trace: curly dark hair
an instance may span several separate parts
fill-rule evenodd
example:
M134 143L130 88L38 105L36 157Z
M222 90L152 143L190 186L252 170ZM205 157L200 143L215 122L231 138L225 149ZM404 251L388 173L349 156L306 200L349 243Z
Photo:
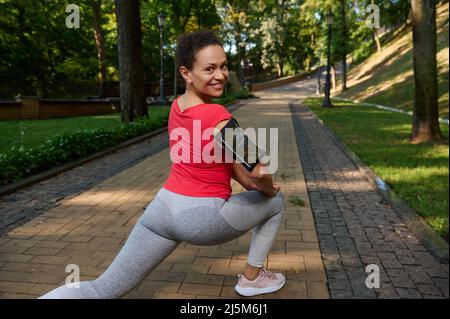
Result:
M218 45L222 47L224 46L214 31L208 30L201 30L195 32L183 34L178 38L176 52L176 60L178 67L185 66L188 70L192 70L193 65L195 61L195 56L198 51L210 45Z

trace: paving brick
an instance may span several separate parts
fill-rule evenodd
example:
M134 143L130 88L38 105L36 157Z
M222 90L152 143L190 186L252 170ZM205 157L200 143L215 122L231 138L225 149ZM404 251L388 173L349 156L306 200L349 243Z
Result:
M11 239L6 237L0 237L0 246L4 245L5 244L10 241L11 241Z
M174 253L170 254L165 260L168 262L175 263L183 263L192 264L197 257L196 255L182 255Z
M30 260L31 263L45 264L58 265L65 265L69 259L69 257L53 256L44 256L46 255L34 256L30 255L31 257L35 257Z
M422 267L418 266L410 266L408 265L404 267L406 271L410 276L414 283L419 284L433 284L433 282L429 276L427 274Z
M55 285L50 284L46 284L36 283L38 284L34 284L27 292L29 294L36 295L40 296L54 289L55 287Z
M57 248L61 249L66 247L66 246L70 244L66 242L53 241L49 241L41 240L42 241L38 241L34 247L37 248Z
M37 297L34 295L25 294L7 293L3 293L1 296L2 299L34 299Z
M216 296L220 296L221 291L222 289L222 285L212 285L200 284L188 283L184 282L181 286L179 290L179 293L186 294L199 294Z
M137 288L137 289L134 290L123 296L123 299L148 299L153 298L153 296L155 292L153 291L145 290Z
M440 289L434 285L432 284L417 284L417 288L421 295L431 295L438 296L442 296L442 293Z
M400 288L396 288L396 290L400 298L405 299L421 299L423 298L421 294L415 289Z
M328 290L326 283L320 282L311 281L307 281L307 290L308 298L313 299L326 299L330 298Z
M168 271L163 271L153 270L148 277L148 279L152 280L171 281L177 281L175 282L183 281L187 273Z
M179 289L181 285L181 282L152 280L145 280L139 285L139 289L143 290L147 290L157 292L163 292L176 293Z
M184 281L185 283L189 283L218 285L222 285L224 281L224 276L218 275L202 274L198 274L188 273L185 278Z
M177 293L159 292L155 292L152 296L153 299L195 299L196 295L194 294L185 294Z
M220 258L199 257L196 257L193 263L195 265L210 265L216 267L228 267L229 263L230 263L231 258L226 259Z
M208 273L209 274L219 275L230 276L235 276L238 274L242 273L244 269L241 267L227 267L212 265L209 270Z
M56 285L60 283L68 274L58 273L51 274L39 273L32 273L30 274L24 278L24 282L32 283L47 284L52 284Z
M0 292L7 293L25 293L34 285L30 283L19 282L21 283L5 281L0 281Z
M0 254L0 261L7 262L27 262L36 256L30 255L26 255L16 254L6 253L4 254Z
M29 275L29 273L27 272L12 271L4 270L0 270L0 281L20 282L23 282L25 277Z
M62 248L47 248L37 247L33 247L28 249L23 253L25 254L38 255L42 255L53 256L57 254L61 249Z
M230 256L230 252L225 250L220 250L215 247L211 248L209 247L207 248L202 248L198 250L197 256L204 257L221 258L221 257L225 258L229 258Z

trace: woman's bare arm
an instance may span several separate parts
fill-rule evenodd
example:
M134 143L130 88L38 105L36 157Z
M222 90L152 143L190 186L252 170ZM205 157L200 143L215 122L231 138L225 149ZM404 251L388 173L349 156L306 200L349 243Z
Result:
M233 163L232 178L235 180L240 184L247 190L253 189L252 188L252 183L248 175L249 175L247 170L239 163L235 162Z

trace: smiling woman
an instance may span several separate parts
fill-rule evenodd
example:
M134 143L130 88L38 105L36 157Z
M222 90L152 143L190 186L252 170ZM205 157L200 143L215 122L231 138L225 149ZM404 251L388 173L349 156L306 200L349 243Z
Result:
M271 174L265 173L265 163L257 163L250 173L241 163L220 161L216 163L207 162L201 155L214 139L213 134L205 134L224 125L234 117L223 105L210 103L212 98L221 97L228 74L226 55L220 41L212 31L199 31L191 34L182 35L177 46L177 59L180 72L186 82L186 92L174 100L170 111L168 127L169 137L178 131L186 132L181 137L190 157L200 159L193 162L172 162L170 173L163 186L138 220L122 249L107 270L98 279L81 282L78 289L72 289L67 286L58 287L41 298L116 298L124 295L135 287L167 256L183 241L195 245L215 245L231 241L253 229L253 234L246 267L235 288L236 292L244 296L251 296L278 291L286 283L282 273L274 273L262 268L274 241L283 218L285 207L285 201L278 185L274 184ZM240 183L247 191L232 195L231 177ZM177 139L170 138L170 150L177 150Z
M177 63L180 67L180 72L186 82L186 93L181 96L178 100L178 105L182 111L191 106L203 103L210 103L212 98L218 98L223 94L223 90L229 74L228 71L226 54L220 42L212 32L206 31L197 33L195 37L188 35L180 38L177 48ZM196 48L203 48L197 51Z

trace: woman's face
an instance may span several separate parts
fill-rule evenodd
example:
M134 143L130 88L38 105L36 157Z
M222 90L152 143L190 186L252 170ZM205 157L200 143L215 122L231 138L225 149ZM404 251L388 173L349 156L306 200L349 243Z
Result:
M223 94L224 86L226 85L226 81L228 77L227 59L223 48L218 45L210 45L198 51L196 55L196 59L191 70L189 71L185 68L185 78L192 89L193 92L200 96L204 95L212 97L219 97Z

